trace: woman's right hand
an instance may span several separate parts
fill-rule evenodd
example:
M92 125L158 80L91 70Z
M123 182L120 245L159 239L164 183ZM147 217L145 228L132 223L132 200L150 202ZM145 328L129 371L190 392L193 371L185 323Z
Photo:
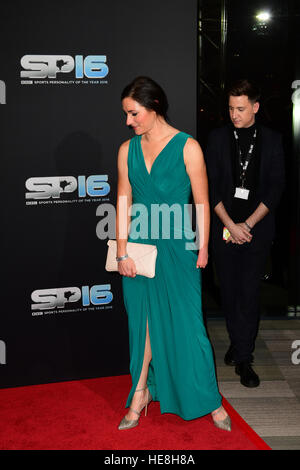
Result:
M129 258L126 259L118 262L118 270L121 275L129 277L135 277L137 273L135 263L133 259L129 257Z

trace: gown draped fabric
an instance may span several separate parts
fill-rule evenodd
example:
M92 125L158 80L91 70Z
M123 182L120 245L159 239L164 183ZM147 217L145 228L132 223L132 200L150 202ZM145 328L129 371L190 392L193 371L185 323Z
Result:
M130 141L128 157L128 172L132 190L132 203L147 208L147 216L142 220L139 211L132 219L129 241L156 245L158 250L156 265L156 274L154 278L148 278L138 275L134 278L122 277L125 306L128 316L130 355L130 371L132 379L132 387L125 406L129 407L141 373L143 363L147 321L148 325L152 353L147 382L153 399L160 402L161 413L174 413L187 421L207 414L221 406L222 398L218 390L215 373L212 349L203 323L201 293L201 270L196 268L197 252L186 248L186 243L191 243L192 228L190 218L183 215L185 209L190 202L191 187L183 159L183 149L189 135L179 131L168 143L156 158L149 173L146 167L141 144L141 136L136 136ZM170 216L171 223L162 223L162 219L151 216L151 209L171 207L177 215ZM136 238L140 229L140 237ZM182 209L182 218L179 214Z

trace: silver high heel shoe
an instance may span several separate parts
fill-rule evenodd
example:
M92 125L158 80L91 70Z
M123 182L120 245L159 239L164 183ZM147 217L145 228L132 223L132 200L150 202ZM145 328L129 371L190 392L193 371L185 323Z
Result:
M122 419L118 428L120 430L130 429L135 427L138 425L140 416L143 409L145 408L145 416L147 416L147 409L149 404L152 400L152 397L150 392L147 386L146 387L139 389L135 390L135 394L137 392L143 391L147 389L148 391L148 399L146 404L139 412L130 407L130 410L137 414L138 418L135 420L127 420L126 416Z
M215 426L223 430L229 431L230 433L231 429L231 420L228 414L223 420L215 420L214 421L213 416L217 414L221 411L223 407L221 406L220 408L216 410L211 413L213 421Z

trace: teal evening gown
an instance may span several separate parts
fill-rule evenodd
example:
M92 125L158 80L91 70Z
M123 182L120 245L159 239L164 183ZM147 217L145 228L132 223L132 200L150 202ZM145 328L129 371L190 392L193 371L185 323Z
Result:
M196 268L197 250L186 250L186 242L191 242L191 221L185 217L183 223L173 216L170 238L163 224L151 228L151 205L156 204L179 205L183 210L185 205L190 203L191 186L183 158L183 149L189 135L180 131L173 137L156 158L149 173L146 167L141 145L141 136L136 136L130 140L128 158L128 174L132 189L132 204L142 204L148 208L148 230L149 238L142 232L140 238L132 237L134 222L133 218L128 241L156 245L158 251L155 278L148 278L138 275L134 278L122 276L124 301L128 317L130 355L130 371L132 379L132 387L125 407L129 407L141 373L144 355L147 319L152 353L147 382L153 400L159 401L161 413L174 413L187 421L207 414L220 407L223 401L217 386L212 350L203 322L201 290L201 269ZM139 227L135 225L135 234Z

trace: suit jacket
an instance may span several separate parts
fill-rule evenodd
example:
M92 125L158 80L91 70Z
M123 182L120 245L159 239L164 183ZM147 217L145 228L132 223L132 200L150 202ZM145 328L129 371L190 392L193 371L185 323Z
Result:
M252 230L253 238L249 246L256 247L262 246L266 243L271 242L274 237L275 231L275 210L280 200L283 191L285 178L285 172L284 155L281 136L278 132L258 124L257 124L259 140L257 147L257 152L259 152L259 170L258 187L255 196L256 209L260 202L264 203L269 209L269 213L259 222L255 226ZM207 148L205 154L209 182L210 194L210 203L212 211L212 217L211 230L213 247L217 247L225 243L223 240L223 225L218 216L215 214L214 209L220 201L222 201L229 215L233 198L235 162L236 155L232 137L233 129L232 125L227 125L223 127L213 130L209 136Z

